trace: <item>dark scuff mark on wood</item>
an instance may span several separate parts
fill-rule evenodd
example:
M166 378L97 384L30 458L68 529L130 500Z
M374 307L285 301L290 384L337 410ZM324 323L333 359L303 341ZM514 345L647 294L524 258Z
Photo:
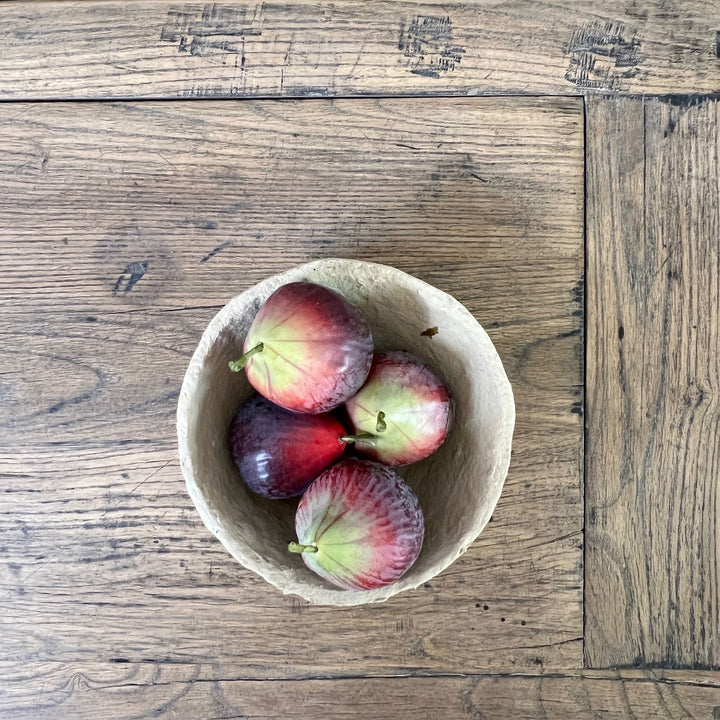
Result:
M488 182L487 179L478 173L472 154L466 153L462 165L462 169L465 176L472 178L482 183Z
M623 22L608 20L595 20L575 30L570 40L564 48L564 53L571 58L564 78L579 88L588 89L599 89L617 91L625 88L626 81L638 75L642 57L640 53L641 41L637 38L636 31L627 32Z
M648 18L648 12L647 8L643 7L638 7L638 3L637 0L632 0L632 2L627 6L625 11L628 16L635 18L641 21L646 22Z
M476 173L470 172L469 175L479 181L479 182L486 183L489 181Z
M401 21L400 27L398 43L398 50L403 51L405 48L405 38L406 34L405 27L405 23Z
M120 291L124 283L124 292L130 292L140 279L146 274L149 265L148 261L137 262L137 261L128 264L123 272L118 278L114 286L114 292L116 293Z
M715 51L716 57L720 59L720 30L716 31L715 44Z
M420 333L421 336L425 336L431 338L435 336L439 332L439 328L437 326L433 327L430 327L426 329Z
M244 36L259 36L263 33L259 27L253 27L254 16L248 17L247 8L242 6L232 6L215 3L207 3L202 6L194 5L185 5L180 9L174 8L169 11L160 36L161 42L176 44L179 53L186 53L195 57L203 57L232 54L240 56L244 68Z
M203 257L200 261L202 263L206 262L224 250L232 245L232 241L226 241L220 245L215 248Z
M407 27L401 24L398 48L402 53L412 74L437 79L455 70L466 51L464 47L453 43L453 25L449 16L418 15L414 17Z
M571 290L573 301L577 303L582 306L584 305L584 278L580 278Z
M663 96L658 96L652 99L659 102L667 103L672 106L687 110L695 106L700 105L706 102L713 102L720 99L720 94L715 93L706 95L690 94L679 94Z
M425 77L438 78L440 77L440 72L437 67L433 65L428 67L416 67L411 69L411 72L414 74Z
M309 609L309 603L298 598L292 598L291 601L292 602L291 609L291 614L302 614Z

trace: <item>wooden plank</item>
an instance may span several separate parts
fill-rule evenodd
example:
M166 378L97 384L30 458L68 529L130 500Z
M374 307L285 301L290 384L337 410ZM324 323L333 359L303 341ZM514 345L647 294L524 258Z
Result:
M238 666L157 664L83 664L35 663L14 666L3 662L4 687L0 692L0 711L6 720L70 719L75 720L126 720L141 718L240 718L251 720L271 718L344 720L351 718L436 720L439 716L451 720L536 720L541 717L556 720L711 720L720 714L720 677L674 677L672 673L594 672L527 676L406 677L402 678L306 679L302 682L246 680Z
M0 9L5 41L0 59L0 99L138 98L381 95L440 94L574 94L599 91L623 93L714 93L720 88L720 64L717 35L720 30L720 8L714 0L693 0L680 4L657 0L619 4L611 0L500 2L493 0L444 3L336 0L332 3L302 0L280 3L251 2L191 3L164 0L151 2L3 3Z
M580 100L501 98L284 102L7 105L0 108L3 145L0 154L2 271L0 463L3 502L0 506L0 653L13 660L168 660L174 662L241 661L248 677L296 677L302 675L577 667L582 664L582 419L582 105ZM279 593L237 565L202 526L185 492L175 456L174 411L178 388L193 346L217 307L255 280L308 259L334 255L371 259L398 266L454 294L487 326L507 366L517 397L518 417L511 473L492 523L466 555L428 585L375 607L337 609L312 607Z
M717 667L720 663L719 533L716 526L720 509L718 486L720 427L718 408L720 296L719 285L720 218L718 105L716 101L667 102L624 100L590 100L587 120L593 131L588 138L588 342L586 639L587 659L591 666L638 664Z

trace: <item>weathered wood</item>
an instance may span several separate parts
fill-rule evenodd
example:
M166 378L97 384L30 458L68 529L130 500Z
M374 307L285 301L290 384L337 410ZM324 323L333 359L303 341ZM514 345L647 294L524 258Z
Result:
M556 720L712 720L720 715L720 679L717 675L680 677L677 673L603 672L568 673L532 676L398 677L264 682L244 679L242 666L209 664L84 664L34 663L21 665L0 664L4 680L0 695L0 711L4 720L94 720L105 717L120 720L143 718L242 718L248 720L271 718L343 720L353 718L404 720L408 718L462 720L536 720L541 717Z
M667 666L720 666L720 554L718 550L720 414L718 410L720 299L720 139L717 101L672 102L594 99L588 105L588 218L587 510L586 621L587 661L593 666L648 664Z
M502 2L491 0L445 3L337 0L330 2L299 0L283 3L181 3L156 0L152 2L4 3L0 7L4 41L0 62L0 99L147 98L281 96L285 97L385 94L573 94L600 91L624 93L712 93L720 90L720 63L717 34L720 29L720 6L713 0L645 0L619 4L613 0Z
M319 673L337 675L580 667L582 660L582 388L582 107L580 99L495 99L281 102L6 105L1 107L0 300L0 392L2 503L0 507L0 655L9 660L237 662L247 678L290 678ZM493 521L467 554L433 582L380 606L340 610L309 606L281 594L237 565L201 524L184 489L175 458L174 414L176 397L187 360L215 308L260 278L308 259L336 255L387 262L453 293L486 325L504 360L517 395L518 419L511 473Z

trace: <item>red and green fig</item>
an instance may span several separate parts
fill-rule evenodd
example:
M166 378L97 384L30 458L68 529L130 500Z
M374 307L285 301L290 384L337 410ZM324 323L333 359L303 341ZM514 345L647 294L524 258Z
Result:
M424 537L424 517L417 498L412 490L395 471L378 463L353 458L340 461L328 469L311 484L299 502L295 520L298 542L289 543L289 551L300 553L307 567L334 585L347 590L368 590L382 587L400 578L412 565L419 555Z
M372 360L373 344L371 332L363 315L339 294L325 287L309 282L293 282L281 287L267 299L252 322L243 346L243 356L229 365L234 372L244 367L250 384L262 395L281 407L295 412L314 413L326 412L342 404L360 388L367 377Z
M299 496L313 480L342 455L347 445L359 439L348 435L340 421L330 413L312 414L300 414L283 409L255 393L238 410L230 426L229 438L231 454L243 480L253 492L270 499L279 499Z
M390 466L400 466L424 459L437 450L445 440L451 424L452 408L451 394L445 383L426 365L409 353L396 351L374 354L371 370L363 387L345 405L355 434L375 434L372 442L358 442L357 452Z

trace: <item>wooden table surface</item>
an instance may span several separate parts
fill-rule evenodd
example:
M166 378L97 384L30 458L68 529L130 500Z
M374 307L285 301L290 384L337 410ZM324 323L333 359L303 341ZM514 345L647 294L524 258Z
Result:
M720 6L708 0L606 0L449 3L356 1L264 3L6 2L0 8L5 37L0 60L0 498L0 718L15 719L445 718L458 719L720 718L720 396L720 68ZM394 265L458 297L487 329L503 360L516 395L517 421L510 473L492 521L467 553L429 583L381 604L354 608L324 608L281 593L236 563L199 520L180 474L173 417L185 367L207 323L230 298L270 274L322 257L358 258Z

